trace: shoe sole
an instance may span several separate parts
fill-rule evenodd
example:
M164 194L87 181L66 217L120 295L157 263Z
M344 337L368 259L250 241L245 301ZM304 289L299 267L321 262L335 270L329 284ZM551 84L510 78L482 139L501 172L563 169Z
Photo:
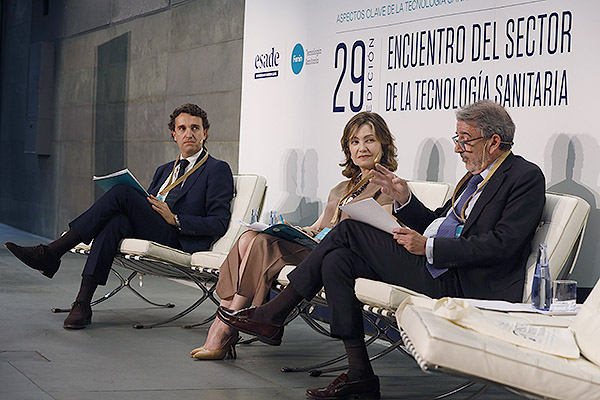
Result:
M89 325L91 325L91 319L87 321L86 321L84 325L74 325L76 324L63 325L63 328L69 330L78 330L86 328Z

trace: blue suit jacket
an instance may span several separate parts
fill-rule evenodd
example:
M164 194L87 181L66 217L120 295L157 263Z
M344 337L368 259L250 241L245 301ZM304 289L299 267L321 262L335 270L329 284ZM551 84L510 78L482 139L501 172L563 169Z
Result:
M209 155L207 161L187 178L171 211L179 217L181 225L178 237L182 250L190 253L209 249L218 238L224 235L228 227L231 216L231 201L233 197L234 189L232 173L228 164ZM157 168L148 192L155 196L171 172L175 161L172 161Z
M436 238L434 244L434 267L455 269L464 297L487 299L500 299L521 302L525 279L525 265L531 250L531 242L541 217L545 201L545 180L540 168L519 156L511 154L501 165L484 188L465 224L462 234L459 238ZM444 215L450 208L450 200L443 207L434 211L428 209L414 196L409 203L396 214L398 218L413 229L421 233L436 218ZM460 190L464 190L465 184Z

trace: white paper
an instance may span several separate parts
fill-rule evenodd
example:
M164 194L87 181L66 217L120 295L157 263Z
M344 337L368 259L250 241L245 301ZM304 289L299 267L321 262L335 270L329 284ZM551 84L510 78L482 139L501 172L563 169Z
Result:
M392 234L392 229L400 227L400 226L394 217L387 212L377 201L372 198L368 198L357 202L348 204L344 206L340 206L340 209L347 214L353 219L368 224L385 232Z
M239 224L248 228L254 231L261 232L268 228L269 226L270 225L258 222L255 222L251 224L241 220L237 220Z
M469 304L477 308L495 311L512 312L521 312L538 313L548 315L576 315L580 308L578 305L574 310L562 311L547 311L535 309L530 303L511 303L506 301L498 300L465 299Z

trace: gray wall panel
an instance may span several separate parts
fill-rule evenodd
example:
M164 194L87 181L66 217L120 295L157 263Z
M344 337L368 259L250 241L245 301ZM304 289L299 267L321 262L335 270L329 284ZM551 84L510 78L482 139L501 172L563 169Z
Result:
M144 185L148 185L157 166L174 158L178 153L166 127L171 111L184 102L196 102L208 112L211 123L209 149L214 156L225 159L236 172L238 153L244 1L238 0L135 0L75 0L49 1L48 15L43 15L43 0L5 0L6 15L11 22L4 24L2 58L0 156L10 164L0 172L0 221L48 237L56 236L67 227L67 223L91 205L96 189L90 178L101 164L105 170L125 165L132 170ZM23 153L29 47L39 41L51 41L55 48L54 79L53 136L50 156L44 157ZM107 46L112 40L127 36L128 46ZM22 171L24 179L15 178L15 170Z

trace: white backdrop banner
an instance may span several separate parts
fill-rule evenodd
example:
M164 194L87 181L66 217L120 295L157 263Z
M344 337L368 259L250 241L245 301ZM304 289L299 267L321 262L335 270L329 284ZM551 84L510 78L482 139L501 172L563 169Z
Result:
M597 122L600 82L598 76L600 26L597 22L600 4L594 1L525 0L430 0L386 1L250 0L246 2L240 145L240 172L262 174L268 179L268 193L264 210L276 210L292 222L307 225L316 219L331 188L343 178L339 164L343 159L339 140L345 123L358 111L374 111L383 116L394 134L399 151L397 175L410 179L445 181L454 184L464 173L464 165L454 153L451 138L455 130L455 109L477 100L490 99L506 107L517 126L513 151L538 164L545 171L548 189L582 196L593 206L587 236L575 274L581 286L591 286L600 275L600 255L593 241L599 232L600 219L595 205L599 194L600 150Z

